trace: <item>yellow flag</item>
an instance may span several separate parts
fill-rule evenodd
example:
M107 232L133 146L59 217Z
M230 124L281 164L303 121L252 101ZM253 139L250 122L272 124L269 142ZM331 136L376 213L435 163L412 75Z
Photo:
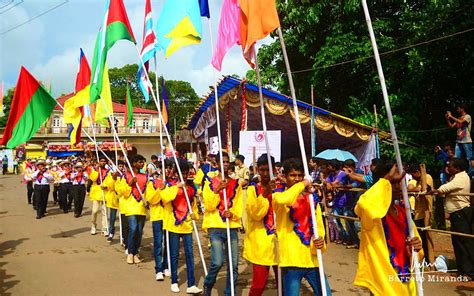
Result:
M103 77L102 91L101 92L100 99L96 101L95 122L105 126L109 126L109 116L113 114L113 108L111 94L110 85L107 66L105 65Z

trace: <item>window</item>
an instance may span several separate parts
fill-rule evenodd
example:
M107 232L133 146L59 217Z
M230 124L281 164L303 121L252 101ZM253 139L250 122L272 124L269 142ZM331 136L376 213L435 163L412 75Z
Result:
M54 116L52 122L52 133L60 133L60 117L58 116Z
M60 127L60 120L59 116L55 116L53 119L52 126L55 127Z
M149 130L149 119L145 118L147 119L143 119L143 129L145 130Z
M132 121L132 124L131 129L136 129L136 122L134 118Z

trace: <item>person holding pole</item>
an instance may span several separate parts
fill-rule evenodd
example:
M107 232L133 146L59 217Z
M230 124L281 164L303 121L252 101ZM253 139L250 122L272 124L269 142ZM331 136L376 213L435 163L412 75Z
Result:
M117 167L118 171L113 174L115 190L117 194L119 202L119 210L121 223L122 233L122 245L127 251L127 242L129 229L128 224L128 220L126 216L128 205L126 197L119 193L119 189L122 181L125 177L126 171L126 163L122 160L117 160Z
M302 161L294 158L286 160L283 165L286 182L286 188L275 189L272 202L276 217L276 229L278 238L279 266L282 270L283 288L283 294L286 296L296 296L300 294L301 279L305 278L311 286L315 295L322 295L322 289L320 279L319 268L319 264L317 256L317 249L325 251L326 247L324 242L325 232L321 211L318 201L318 197L313 191L312 182L308 179L304 178L304 169ZM312 210L310 204L309 198L313 198L316 208L314 209L316 220L318 227L317 235L315 235L312 224ZM326 276L324 276L327 295L331 295L329 284Z
M117 189L119 194L123 195L127 200L128 206L126 215L128 220L129 228L127 243L128 253L126 261L129 264L137 264L141 262L138 254L141 243L142 235L147 213L146 207L146 203L141 193L145 193L146 188L148 181L148 176L139 172L144 167L146 159L141 155L138 154L131 157L130 160L134 175L130 172L127 172Z
M99 163L97 168L90 166L88 173L89 177L92 182L89 195L89 199L90 199L92 203L91 224L91 235L95 235L97 231L96 229L97 223L97 216L100 210L102 218L102 232L104 235L108 233L107 226L107 222L105 218L105 209L103 203L103 196L104 192L101 186L109 171L106 167L107 159L103 156L99 156Z
M229 169L230 163L228 153L222 152L224 180L219 174L209 180L204 187L203 195L205 210L203 221L202 228L209 233L211 244L211 265L207 276L205 277L203 295L206 296L211 296L211 291L216 281L217 275L223 265L225 257L229 266L229 256L224 253L224 249L232 254L232 271L227 270L227 282L224 294L229 296L231 292L230 272L233 272L233 280L234 292L236 288L238 275L238 232L241 227L241 219L243 206L242 201L242 188L238 181L229 177ZM226 219L229 219L230 237L230 241L231 249L228 248ZM225 210L225 202L227 202L228 210ZM218 164L220 160L219 154L217 160Z
M119 206L119 199L117 194L115 190L115 184L116 178L114 178L114 173L110 172L104 179L104 181L101 187L104 192L106 202L106 206L110 214L109 219L109 231L107 239L107 243L112 243L115 232L115 221L117 217L117 213Z
M421 239L415 227L415 237L409 238L408 223L414 223L406 217L401 191L401 185L404 175L397 172L397 167L392 160L380 160L373 173L375 184L361 196L355 207L355 212L361 222L361 238L358 262L358 268L354 283L357 286L367 287L373 295L416 295L416 290L414 270L420 267L412 264L412 250L419 252L417 259L422 260L423 256Z
M196 190L193 183L188 181L184 184L177 180L170 180L167 188L161 191L161 199L166 208L172 210L166 217L165 227L169 232L169 238L171 262L171 291L179 294L178 279L179 242L181 237L184 245L184 251L186 258L187 286L186 294L197 294L203 292L195 285L193 244L193 227L192 220L198 220L198 212L196 194ZM189 164L187 160L179 159L178 162L184 180L187 180L189 172ZM186 200L186 196L183 190L186 190L192 209L192 213L189 208ZM178 173L177 168L173 168L176 176Z
M247 190L247 201L246 205L247 217L247 227L245 235L243 257L253 264L253 275L251 287L248 296L260 296L264 292L270 269L272 268L278 282L277 244L274 213L272 203L272 195L274 184L271 180L267 154L262 154L257 161L257 168L259 176L259 180L257 183L251 182ZM275 162L273 157L270 158L273 167Z

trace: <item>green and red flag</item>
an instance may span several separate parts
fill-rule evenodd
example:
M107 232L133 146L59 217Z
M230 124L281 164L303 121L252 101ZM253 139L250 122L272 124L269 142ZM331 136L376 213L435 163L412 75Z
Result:
M90 86L90 97L88 102L82 102L82 105L90 104L99 99L102 89L102 85L103 73L105 66L108 50L119 40L128 40L136 44L136 41L133 32L131 28L125 7L122 0L108 0L107 3L103 23L96 39L95 47L92 66L92 72Z
M126 120L126 126L131 127L133 126L133 106L132 102L129 87L127 83L126 98L126 107L124 120Z
M40 83L22 66L15 90L8 119L0 145L4 145L8 148L13 148L28 141L32 137L51 114L57 102Z

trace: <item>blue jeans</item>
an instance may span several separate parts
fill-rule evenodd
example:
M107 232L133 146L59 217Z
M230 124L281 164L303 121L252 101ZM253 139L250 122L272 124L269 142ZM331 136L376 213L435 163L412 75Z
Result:
M219 271L223 265L225 256L227 264L227 273L226 288L223 295L230 295L231 293L230 281L229 262L227 239L227 233L225 228L212 228L208 230L211 242L211 264L208 273L204 281L204 285L210 288L214 286ZM237 294L238 264L238 229L230 229L232 261L233 267L234 292Z
M344 226L339 218L335 218L336 223L339 233L339 240L346 241L347 239L347 233L344 227ZM344 208L342 207L336 207L333 212L334 214L339 215L344 215Z
M155 262L155 273L162 272L166 269L167 269L166 252L166 248L167 247L163 248L164 237L163 228L163 221L162 220L158 221L152 221L153 235L154 256Z
M282 268L283 288L283 294L286 296L300 296L300 291L301 281L304 277L311 286L315 295L322 295L322 291L319 272L319 268L305 268L290 267L286 268ZM327 277L326 275L325 278L327 295L331 296L331 291Z
M115 233L115 222L117 213L117 209L109 208L110 213L109 230L109 236L111 236L113 237Z
M141 242L146 216L138 215L134 215L132 216L128 216L129 229L128 240L127 239L128 254L137 255Z
M184 250L186 258L187 284L189 288L195 285L194 266L193 246L193 242L192 233L188 234L180 234L172 232L169 232L171 260L171 283L173 284L178 283L178 275L177 268L178 270L179 250L179 244L180 238L183 238Z
M359 246L360 241L359 240L358 233L357 229L355 225L355 221L347 220L346 219L347 237L351 244L352 243L358 246ZM349 209L345 208L344 213L345 216L353 217L357 217L356 216L352 209Z
M468 172L470 176L472 172L472 168L470 162L473 154L472 147L472 142L470 143L456 143L455 148L455 158L462 158L463 154L469 163L468 169L467 172Z

